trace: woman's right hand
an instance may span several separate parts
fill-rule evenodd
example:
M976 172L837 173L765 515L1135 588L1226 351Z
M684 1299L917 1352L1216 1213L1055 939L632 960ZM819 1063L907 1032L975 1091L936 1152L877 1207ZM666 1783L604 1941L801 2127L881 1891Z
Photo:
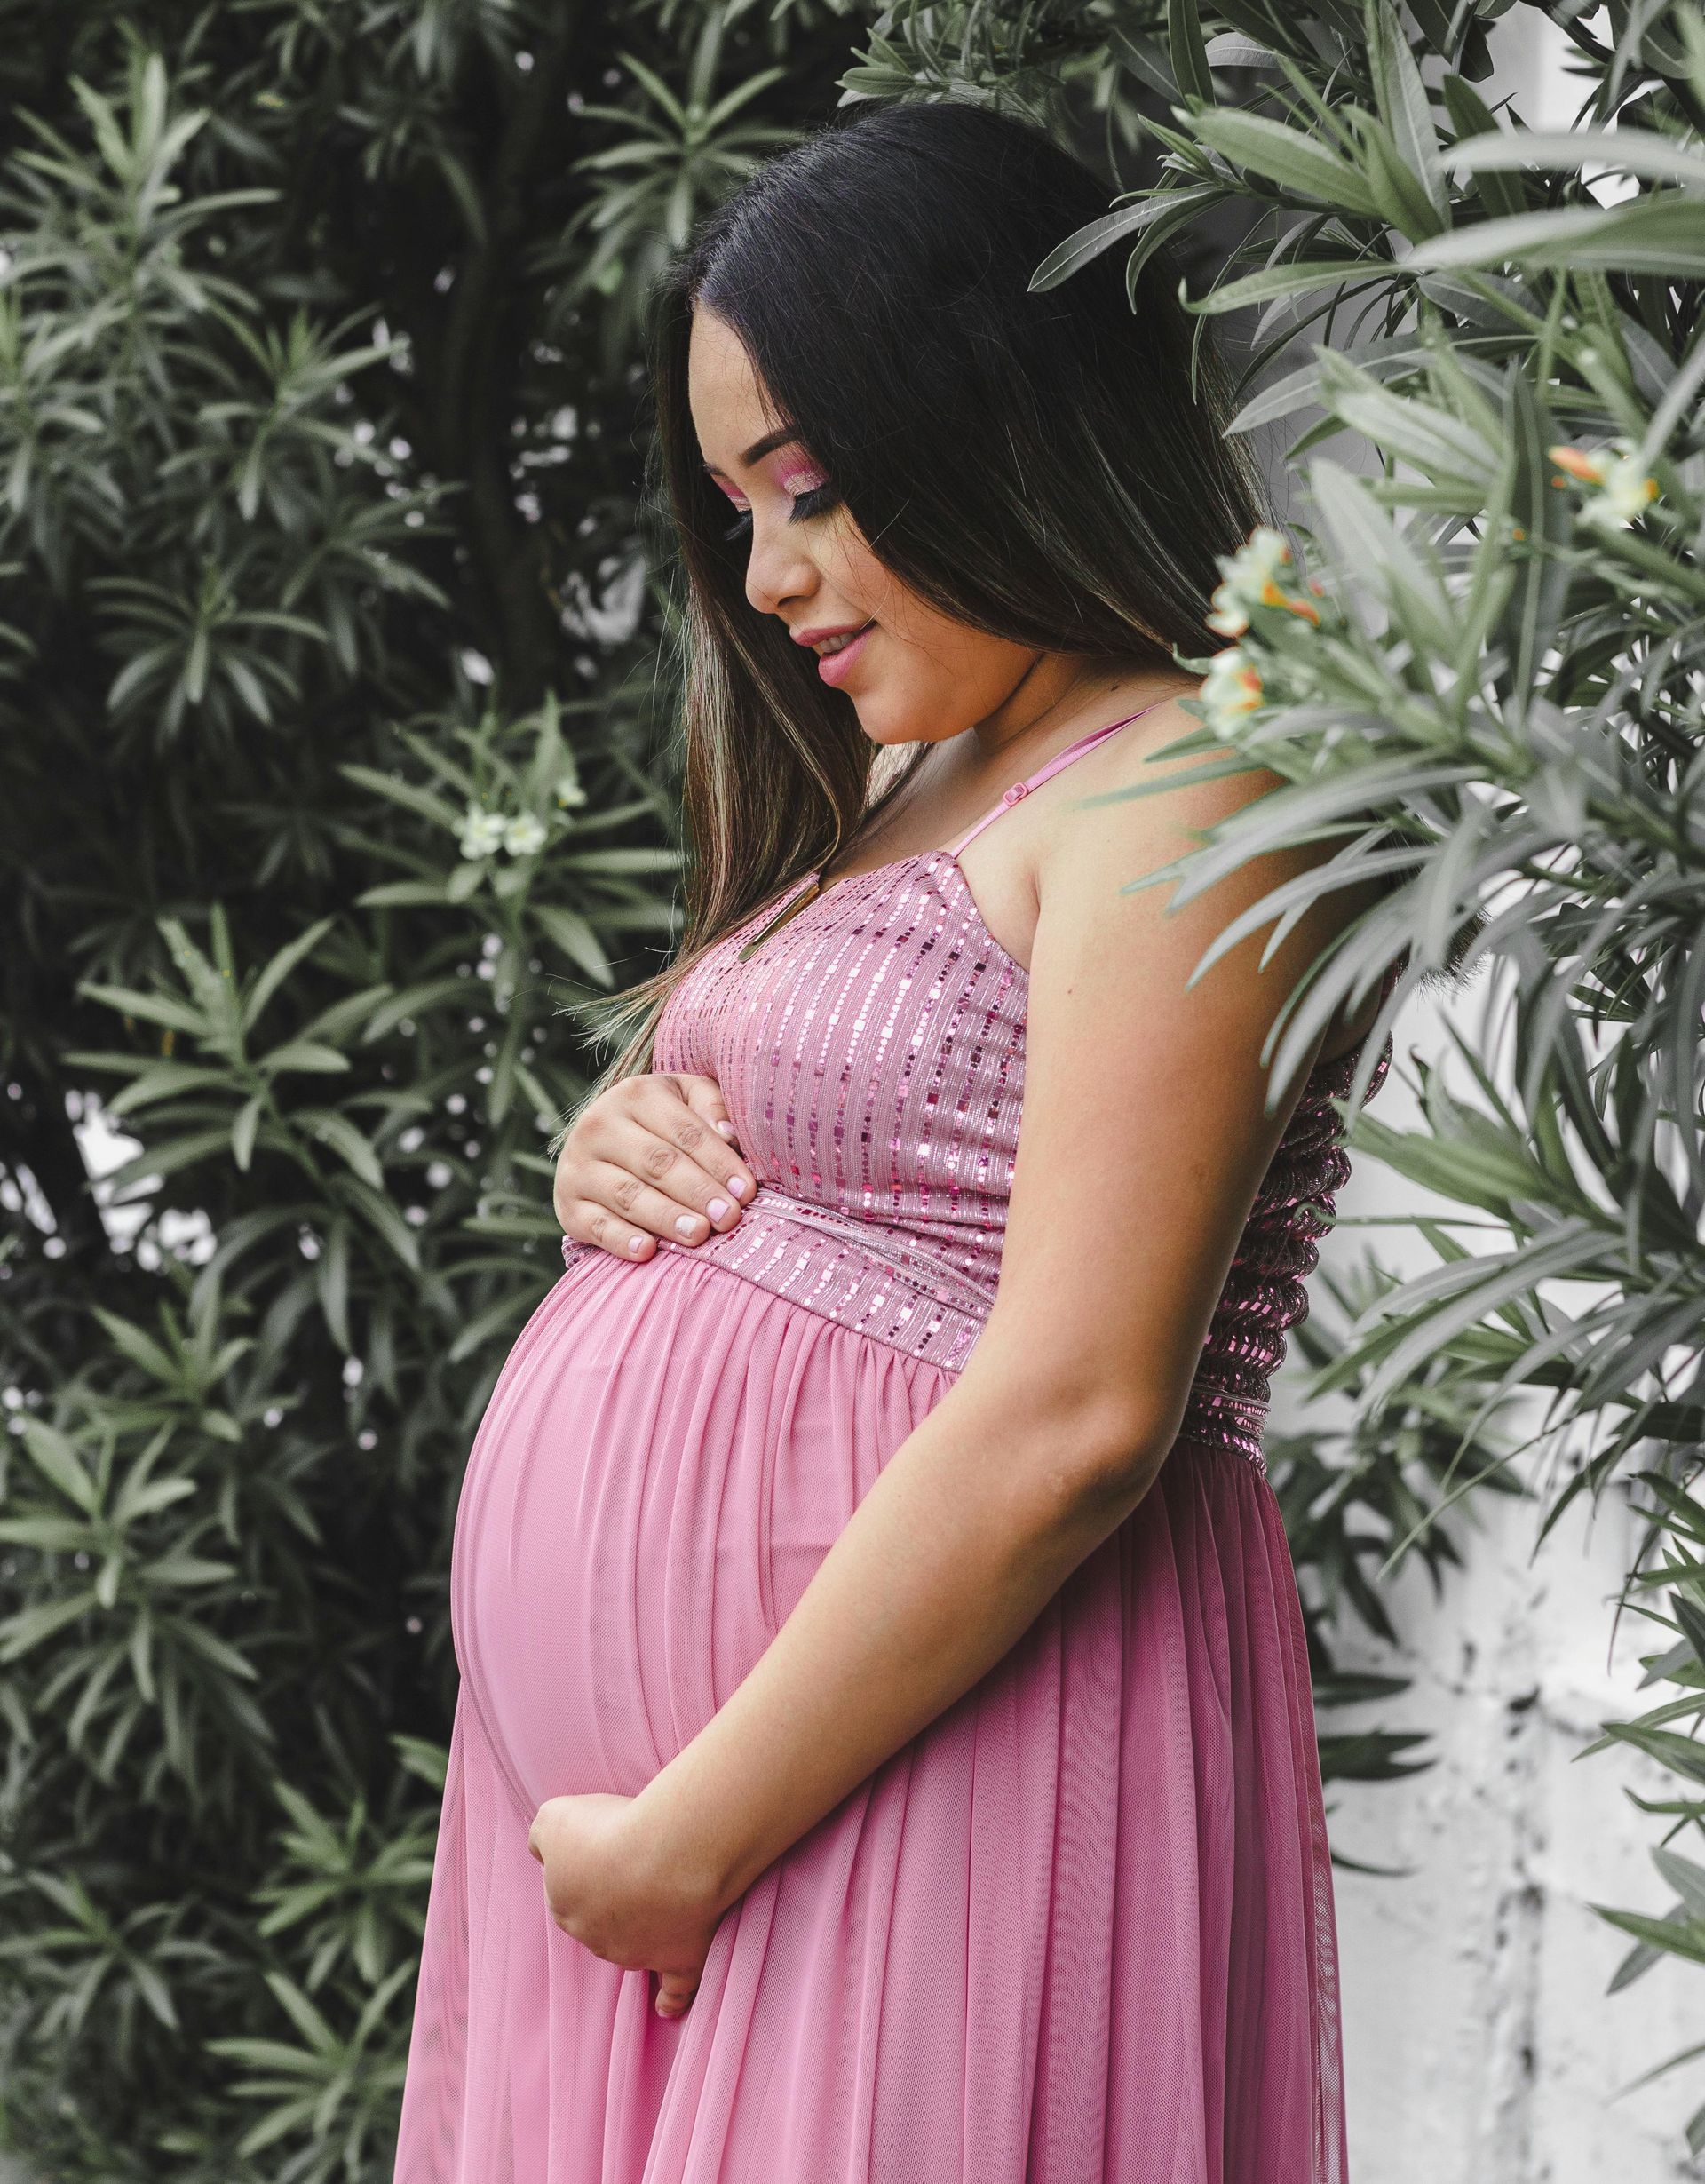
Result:
M734 1227L756 1191L756 1179L731 1144L734 1131L715 1079L682 1071L631 1076L612 1086L579 1113L562 1142L556 1163L553 1207L566 1235L625 1259L642 1259L654 1255L659 1236L691 1245Z

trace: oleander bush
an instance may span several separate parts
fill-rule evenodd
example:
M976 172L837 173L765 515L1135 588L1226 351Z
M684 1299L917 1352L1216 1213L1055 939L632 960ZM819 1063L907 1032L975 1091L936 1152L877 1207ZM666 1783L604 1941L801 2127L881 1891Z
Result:
M303 2180L387 2177L455 1681L445 1587L451 1520L466 1449L505 1347L557 1269L548 1139L595 1070L577 1009L655 965L678 922L667 593L641 507L644 433L635 312L646 268L729 179L831 103L845 38L822 19L414 0L57 6L0 4L0 879L7 945L0 960L0 2139L44 2178Z

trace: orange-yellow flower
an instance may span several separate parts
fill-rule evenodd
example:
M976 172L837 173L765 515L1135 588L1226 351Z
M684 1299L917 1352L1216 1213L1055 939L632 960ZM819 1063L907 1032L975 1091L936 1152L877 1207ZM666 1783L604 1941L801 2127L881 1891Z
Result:
M1239 648L1233 646L1214 655L1201 687L1201 697L1209 714L1210 725L1222 729L1235 719L1257 709L1264 701L1262 679L1253 664Z
M1570 445L1561 445L1548 449L1549 458L1577 481L1592 485L1602 484L1605 474L1605 466L1602 458Z
M1581 509L1582 520L1606 528L1627 528L1659 497L1657 480L1645 471L1632 441L1617 437L1606 450L1585 450L1568 445L1551 448L1548 454L1566 476L1553 480L1559 485L1571 480L1587 489Z

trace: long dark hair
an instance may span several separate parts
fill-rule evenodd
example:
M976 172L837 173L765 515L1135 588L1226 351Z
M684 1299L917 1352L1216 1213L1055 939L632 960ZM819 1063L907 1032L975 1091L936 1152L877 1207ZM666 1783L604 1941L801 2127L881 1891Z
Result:
M657 293L654 349L658 469L685 564L686 913L682 946L669 968L625 994L607 1018L628 1040L596 1089L649 1063L652 1032L666 995L706 947L801 872L829 862L868 819L874 751L846 698L827 688L776 617L755 614L744 595L744 543L729 541L727 502L705 474L688 404L688 348L694 309L708 308L739 335L780 417L794 427L880 560L933 607L981 631L1051 651L1162 665L1216 646L1203 626L1221 556L1233 552L1265 513L1253 473L1225 434L1224 371L1178 300L1178 272L1157 254L1128 298L1122 251L1105 252L1055 290L1030 293L1030 275L1058 242L1106 210L1106 186L1037 131L980 107L951 102L866 107L768 163L705 221Z

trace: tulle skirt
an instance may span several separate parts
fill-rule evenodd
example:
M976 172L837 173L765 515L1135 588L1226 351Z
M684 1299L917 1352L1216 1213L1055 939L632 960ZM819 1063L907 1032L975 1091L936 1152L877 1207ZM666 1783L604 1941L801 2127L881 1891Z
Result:
M452 1619L462 1673L404 2095L397 2184L1343 2184L1344 2122L1333 1900L1303 1625L1288 1545L1270 1483L1245 1457L1181 1442L1138 1510L1084 1562L1006 1658L780 1859L721 1919L692 2006L677 2021L654 2014L653 1975L607 1966L553 1926L527 1840L533 1813L551 1794L640 1789L716 1711L768 1644L880 1468L951 1384L951 1376L677 1251L638 1266L588 1253L546 1295L507 1361L476 1440L456 1518Z

